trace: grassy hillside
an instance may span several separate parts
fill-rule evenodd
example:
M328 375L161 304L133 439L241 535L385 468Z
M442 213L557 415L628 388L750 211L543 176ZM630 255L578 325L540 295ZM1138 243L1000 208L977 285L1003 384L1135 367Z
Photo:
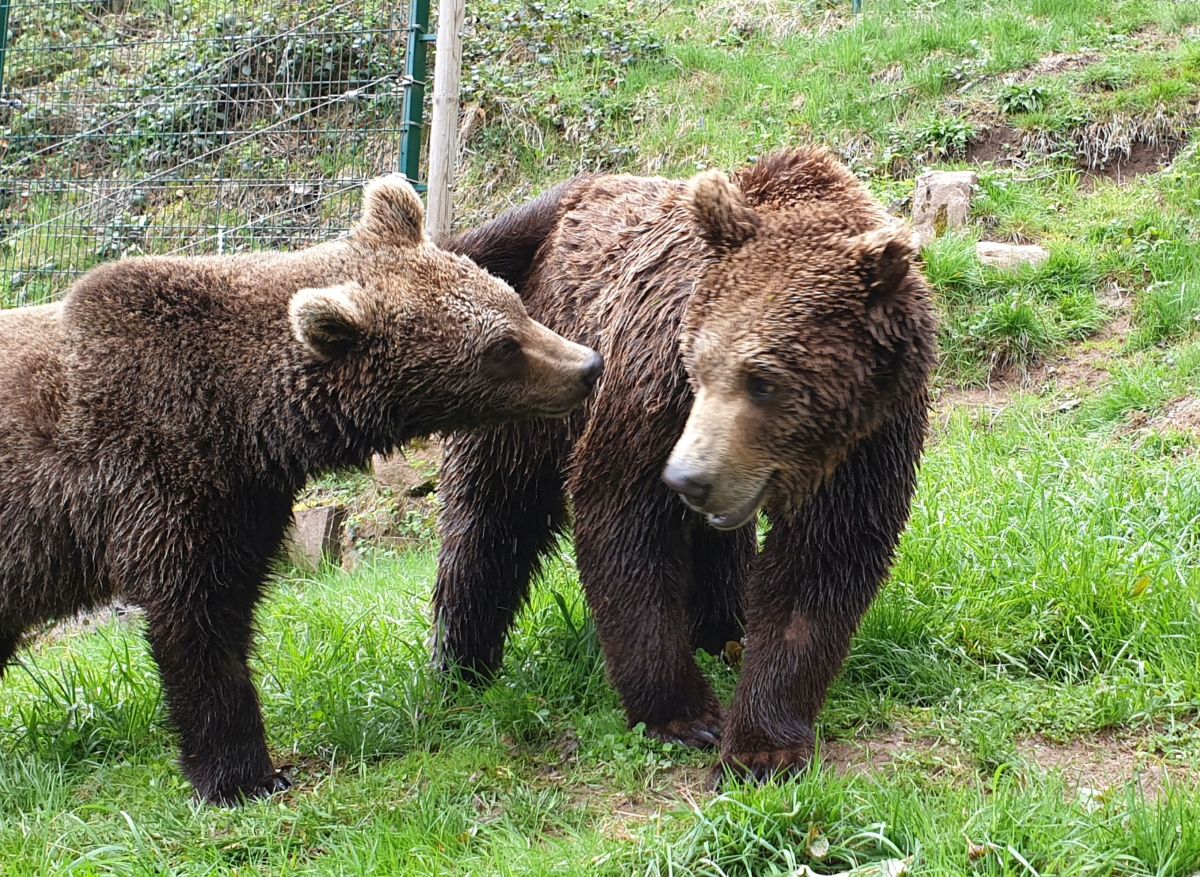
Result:
M968 227L929 244L923 256L944 318L935 433L892 580L866 619L820 725L822 765L794 782L711 793L704 781L711 756L657 743L625 727L580 596L570 545L565 543L519 624L498 683L486 693L448 689L427 669L428 601L436 560L433 536L413 551L369 547L355 571L284 572L264 613L256 663L272 748L298 780L291 795L231 812L197 806L175 768L156 675L135 623L110 622L93 631L62 631L33 645L0 684L0 874L42 874L789 875L821 874L1192 875L1200 871L1200 153L1200 3L1141 0L868 0L857 18L846 3L773 0L616 4L472 2L466 53L470 132L458 196L460 222L471 224L582 169L687 175L706 166L735 167L772 148L814 141L834 147L898 215L907 213L915 174L926 167L975 168L982 179ZM1007 274L979 264L973 245L977 239L1040 243L1052 252L1045 266ZM714 660L704 664L722 695L731 693L738 671ZM320 157L331 177L349 167L332 147Z

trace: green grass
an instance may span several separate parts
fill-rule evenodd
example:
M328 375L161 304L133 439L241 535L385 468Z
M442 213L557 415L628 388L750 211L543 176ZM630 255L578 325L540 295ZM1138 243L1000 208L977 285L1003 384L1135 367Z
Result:
M824 764L792 782L712 793L703 782L711 756L657 743L624 726L580 592L568 541L521 618L498 682L484 693L449 685L429 672L427 608L436 552L429 520L351 475L323 481L320 494L350 503L355 527L389 526L423 547L408 552L370 551L354 572L282 573L261 618L256 664L272 749L298 780L291 795L229 812L197 805L176 767L158 681L137 626L121 623L37 641L0 684L0 875L590 874L711 875L878 874L904 861L914 874L1192 876L1200 870L1200 440L1192 427L1161 422L1173 402L1200 392L1200 156L1195 136L1200 3L1150 0L866 1L863 16L822 0L605 4L492 0L473 6L466 50L468 95L488 118L469 147L458 190L461 223L475 222L582 169L687 175L704 166L737 167L769 148L816 141L834 147L892 210L904 213L914 174L927 167L975 167L982 177L969 227L928 244L922 256L942 317L937 424L892 579L866 618L821 720ZM1172 167L1118 183L1091 174L1088 162L1153 137L1174 139ZM1042 267L1007 273L980 265L973 248L978 239L1042 243L1052 255ZM1010 126L1022 151L1018 163L973 161L975 140L994 125ZM324 148L315 169L332 180L373 153L368 139ZM1037 370L1048 358L1092 356L1099 377L1082 387ZM213 205L181 199L146 205L146 222L201 221ZM4 280L0 304L40 300L56 290ZM278 157L252 140L226 160L274 168ZM733 692L737 671L707 658L702 664L723 698ZM84 37L97 22L63 6L52 24ZM41 197L5 221L32 222L66 205ZM1031 74L1051 54L1086 55L1087 64ZM957 391L991 383L994 392L982 406ZM10 239L9 248L50 247L40 234ZM1042 376L1023 393L1009 379L1029 370ZM22 77L90 74L21 68Z
M821 725L826 742L904 730L904 755L862 775L815 770L796 782L714 796L699 781L709 758L626 731L583 609L568 545L552 565L512 644L500 682L483 694L448 688L427 669L425 608L435 560L430 550L376 556L352 574L330 570L310 579L286 573L264 611L256 662L272 746L279 759L296 765L297 790L281 799L230 812L195 805L176 769L153 668L136 628L122 623L40 644L5 678L0 720L0 858L14 875L56 873L487 874L568 873L783 874L812 859L807 851L818 834L829 842L826 868L911 856L917 873L1020 873L1019 855L1041 874L1192 874L1200 865L1198 818L1200 655L1200 468L1181 464L1193 448L1124 442L1111 431L1119 404L1054 414L1032 397L1018 397L1000 418L961 410L940 432L923 469L921 487L892 581L864 623ZM1035 735L1058 741L1135 739L1176 766L1166 789L1117 784L1096 800L1080 798L1071 781L1037 768L1027 741ZM1178 383L1166 395L1200 386L1200 355L1190 349ZM728 695L737 675L712 661L705 663L719 690ZM987 850L968 868L967 839Z
M944 378L963 384L985 383L993 373L1014 367L1025 368L1056 351L1069 341L1082 340L1106 323L1108 318L1096 295L1103 274L1095 254L1076 245L1052 249L1050 258L1041 266L1010 270L994 269L976 260L974 237L950 234L933 241L923 252L926 275L937 290L942 307L941 361Z

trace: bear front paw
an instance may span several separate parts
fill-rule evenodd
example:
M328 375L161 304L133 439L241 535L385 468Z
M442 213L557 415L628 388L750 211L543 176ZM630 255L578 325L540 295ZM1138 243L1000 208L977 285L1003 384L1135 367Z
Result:
M737 751L723 752L712 773L712 785L718 789L727 779L751 780L762 783L776 777L787 777L800 773L810 764L813 752L812 746L803 745L787 748L752 751Z
M663 723L646 724L645 733L652 738L669 743L678 743L691 748L704 749L715 748L720 742L723 720L719 711L707 710L698 716L671 720Z
M248 802L263 799L289 791L294 784L285 769L278 769L257 780L239 783L230 782L198 785L198 791L206 803L227 807L233 807Z
M268 797L286 792L294 786L289 774L285 768L281 768L274 771L262 780L250 794L255 798Z

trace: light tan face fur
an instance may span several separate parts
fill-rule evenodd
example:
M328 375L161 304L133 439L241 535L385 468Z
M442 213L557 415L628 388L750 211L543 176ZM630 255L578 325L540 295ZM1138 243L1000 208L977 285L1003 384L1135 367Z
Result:
M732 381L725 379L700 386L683 433L674 448L667 464L667 471L677 470L698 476L711 486L703 502L689 501L695 510L706 514L711 525L719 529L733 529L744 525L752 519L766 498L774 468L766 454L756 452L757 440L764 430L763 419L769 415Z
M527 319L515 333L526 362L528 393L539 413L544 416L559 417L568 413L586 398L588 389L579 377L598 356L593 350L563 338L535 320Z

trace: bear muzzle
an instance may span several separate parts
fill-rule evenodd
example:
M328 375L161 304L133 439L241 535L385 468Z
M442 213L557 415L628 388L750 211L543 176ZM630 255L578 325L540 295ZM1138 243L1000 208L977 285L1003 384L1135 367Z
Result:
M688 421L665 466L662 477L667 486L678 494L691 509L706 516L708 523L715 528L725 530L737 529L752 520L765 500L775 469L764 466L758 454L752 452L750 438L758 418L752 407L739 393L714 392L701 386L697 393Z
M565 417L587 398L595 388L603 373L603 358L597 351L564 338L538 322L531 320L532 329L523 344L530 365L529 378L540 403L536 406L540 417Z
M756 488L744 479L722 491L711 474L689 469L685 464L669 461L662 474L663 480L669 488L679 494L689 508L704 515L709 525L720 530L734 530L746 525L754 518L765 500L771 480L771 472L762 478ZM744 494L734 499L729 494ZM725 501L717 500L716 495Z

